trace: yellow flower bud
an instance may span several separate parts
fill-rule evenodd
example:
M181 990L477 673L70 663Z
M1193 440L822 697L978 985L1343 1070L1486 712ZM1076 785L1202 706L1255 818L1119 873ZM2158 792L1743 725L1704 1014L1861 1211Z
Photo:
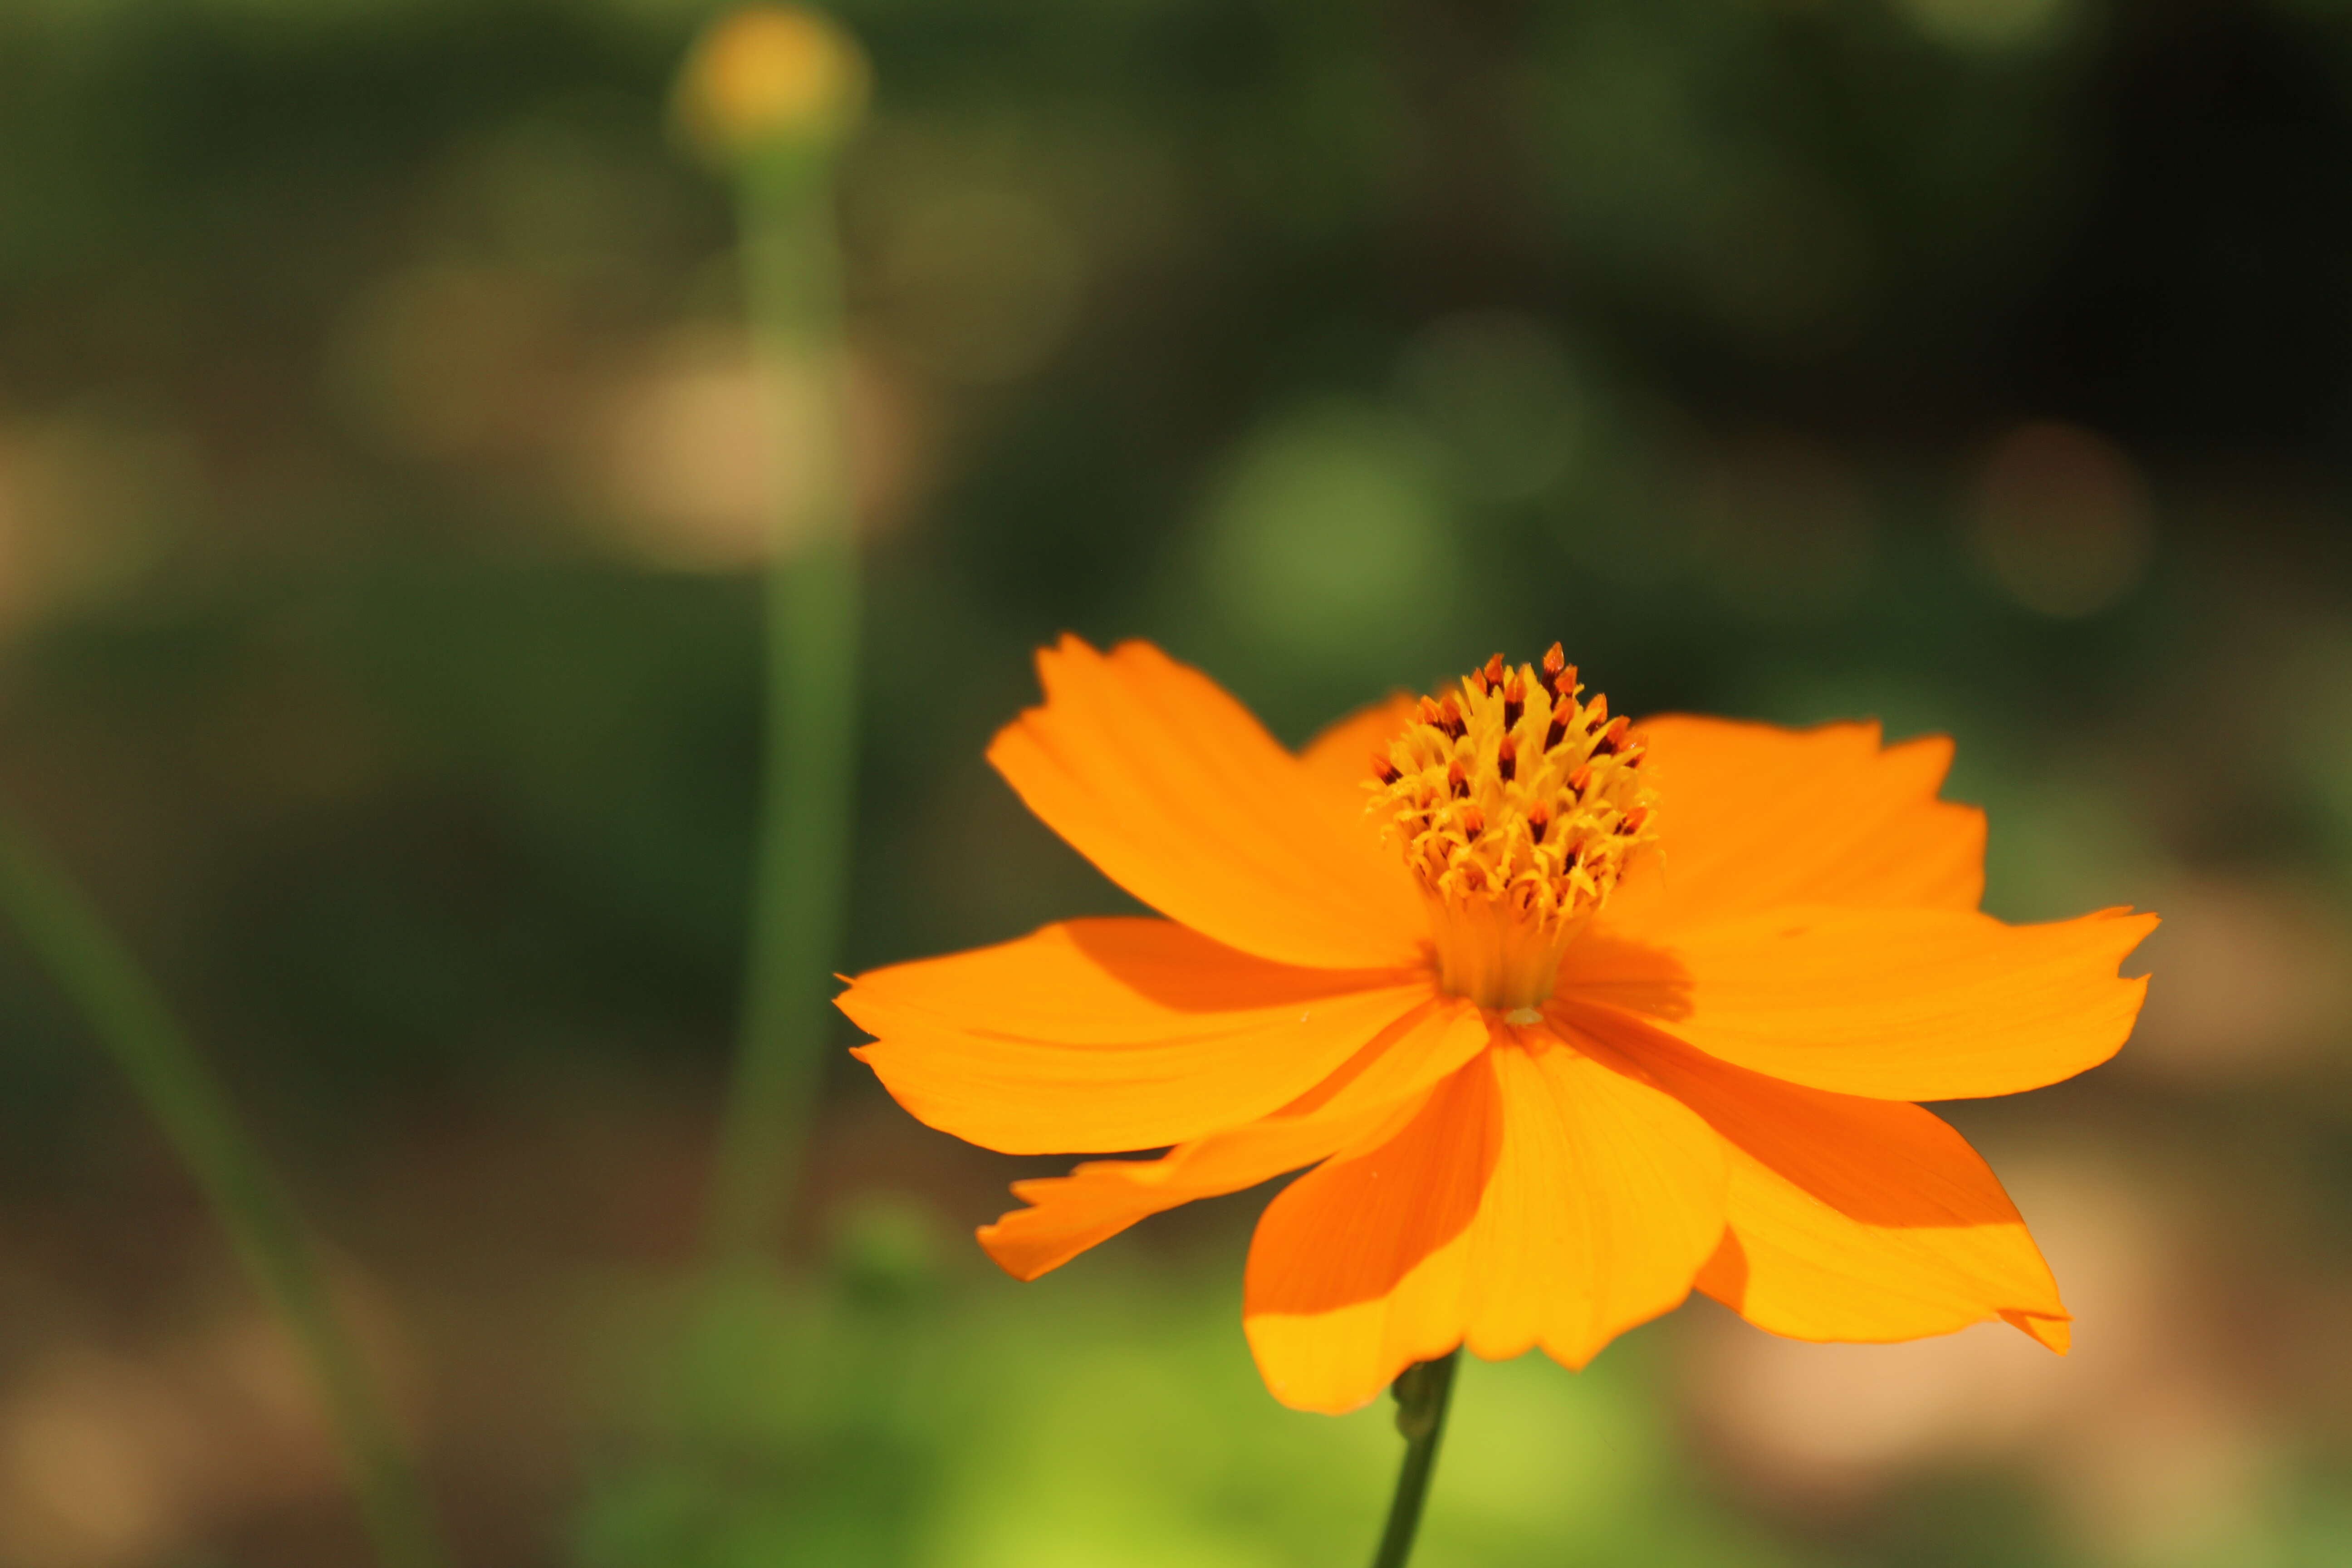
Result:
M676 110L681 127L694 147L722 162L780 147L830 144L844 138L861 118L870 91L870 68L863 49L845 29L821 11L795 5L754 5L716 17L697 38L678 78Z

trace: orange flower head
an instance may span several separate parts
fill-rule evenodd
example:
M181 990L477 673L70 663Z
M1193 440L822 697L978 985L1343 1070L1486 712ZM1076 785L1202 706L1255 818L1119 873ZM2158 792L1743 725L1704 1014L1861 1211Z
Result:
M1655 841L1654 796L1640 773L1643 749L1624 719L1608 719L1605 697L1580 703L1581 687L1556 643L1548 658L1549 681L1528 664L1510 672L1498 654L1442 700L1427 699L1374 762L1373 806L1386 842L1401 851L1426 905L1441 985L1486 1007L1528 1011L1551 995L1559 960L1573 937L1609 896L1636 850Z
M860 974L838 1004L873 1039L857 1052L913 1115L1005 1152L1164 1150L1014 1184L1024 1204L978 1234L1008 1272L1034 1279L1156 1212L1308 1168L1265 1208L1244 1271L1244 1330L1270 1390L1295 1407L1338 1412L1366 1403L1406 1366L1463 1347L1491 1360L1538 1347L1571 1368L1699 1289L1771 1332L1818 1341L1902 1341L1998 1319L2062 1351L2071 1321L2022 1219L1983 1160L1918 1101L2011 1093L2053 1082L2106 1060L2129 1034L2147 981L2116 973L2155 919L2116 909L2047 925L2009 926L1980 912L1983 816L1937 796L1952 748L1939 738L1887 746L1867 723L1795 731L1687 716L1612 718L1556 644L1538 665L1491 660L1442 695L1384 701L1292 753L1206 677L1138 642L1101 653L1072 637L1038 658L1046 699L998 734L988 757L1034 813L1159 916L1067 921L1006 944Z

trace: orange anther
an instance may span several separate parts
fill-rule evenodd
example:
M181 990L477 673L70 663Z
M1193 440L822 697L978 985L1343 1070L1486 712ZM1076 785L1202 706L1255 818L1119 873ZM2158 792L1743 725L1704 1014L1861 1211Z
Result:
M1451 738L1460 739L1465 731L1466 726L1455 700L1449 694L1439 706L1439 715L1435 721L1438 727Z
M1637 806L1626 815L1618 829L1618 833L1630 835L1638 832L1645 822L1649 814L1648 807Z
M1507 665L1500 652L1492 656L1481 672L1485 689L1490 692L1503 682Z
M1555 680L1567 666L1562 643L1556 641L1544 655L1542 661L1542 668L1548 684Z
M1498 770L1500 778L1507 783L1515 778L1516 771L1517 746L1514 739L1507 735L1501 739L1498 748Z
M1475 839L1484 833L1486 825L1483 814L1474 806L1466 809L1460 819L1466 838Z
M1591 772L1589 765L1580 765L1569 776L1567 782L1568 789L1580 795L1583 794L1590 781Z
M1371 759L1372 772L1382 784L1393 784L1400 775L1399 771L1384 753L1374 752Z
M1447 774L1449 787L1454 798L1465 798L1469 793L1466 773L1461 763L1457 761L1449 764Z

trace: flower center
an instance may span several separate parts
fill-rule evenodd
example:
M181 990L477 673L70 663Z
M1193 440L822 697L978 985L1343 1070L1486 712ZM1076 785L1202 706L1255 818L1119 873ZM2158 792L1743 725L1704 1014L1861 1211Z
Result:
M1550 996L1562 952L1617 884L1633 850L1656 837L1654 797L1639 771L1644 749L1625 718L1609 718L1605 695L1580 701L1577 672L1555 643L1540 666L1507 667L1499 654L1442 697L1422 699L1416 718L1373 757L1372 813L1383 817L1383 837L1401 850L1428 904L1443 987L1486 1006L1511 1010L1532 1007Z

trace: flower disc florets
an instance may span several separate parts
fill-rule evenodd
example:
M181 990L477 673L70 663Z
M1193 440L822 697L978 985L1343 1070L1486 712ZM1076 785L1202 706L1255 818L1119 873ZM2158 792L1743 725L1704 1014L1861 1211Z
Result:
M1372 805L1387 840L1401 850L1428 901L1443 985L1484 1005L1510 1010L1531 1007L1549 995L1561 952L1621 878L1633 851L1656 837L1654 799L1640 772L1644 747L1625 718L1610 719L1605 695L1583 701L1576 670L1555 643L1540 666L1507 667L1499 654L1442 697L1423 698L1414 720L1373 757Z

